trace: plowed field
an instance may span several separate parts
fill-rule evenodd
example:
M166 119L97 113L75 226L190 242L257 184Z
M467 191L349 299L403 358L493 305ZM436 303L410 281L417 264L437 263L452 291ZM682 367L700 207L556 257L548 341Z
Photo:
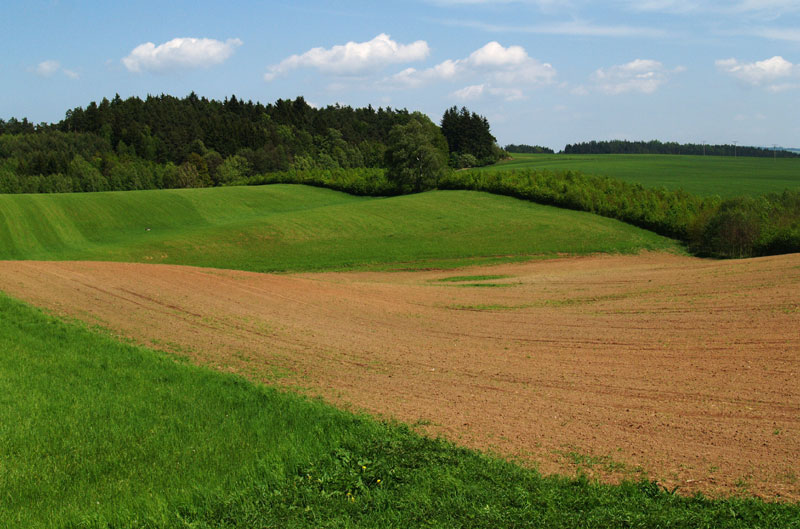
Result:
M194 361L287 387L297 387L340 404L403 421L468 446L493 450L537 466L544 473L586 473L610 481L643 475L686 493L747 494L798 501L800 491L800 255L722 262L659 254L568 258L454 271L275 275L177 266L87 262L0 262L0 290L54 312L97 324L142 343L190 357Z

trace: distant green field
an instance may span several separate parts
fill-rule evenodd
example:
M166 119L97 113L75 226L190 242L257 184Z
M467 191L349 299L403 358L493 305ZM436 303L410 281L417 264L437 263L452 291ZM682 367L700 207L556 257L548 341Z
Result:
M676 496L647 481L614 486L595 484L586 479L544 478L534 471L411 433L407 428L349 414L322 403L247 382L241 378L179 363L161 354L112 340L109 336L64 323L0 294L0 527L11 529L115 528L408 527L474 528L523 527L647 527L796 528L800 507L736 499L714 501Z
M558 170L578 170L586 173L603 175L641 184L648 187L664 187L670 189L680 189L699 195L718 195L722 198L743 195L757 196L768 193L800 188L800 159L783 159L739 157L661 155L562 155L540 154L513 154L512 159L482 169L489 170L519 168L536 168Z
M563 253L628 252L679 248L676 242L620 222L585 213L543 206L511 198L470 191L439 191L389 198L356 197L325 189L294 185L47 195L0 195L0 259L95 260L183 264L258 271L288 271L361 268L455 267L471 262L477 263Z

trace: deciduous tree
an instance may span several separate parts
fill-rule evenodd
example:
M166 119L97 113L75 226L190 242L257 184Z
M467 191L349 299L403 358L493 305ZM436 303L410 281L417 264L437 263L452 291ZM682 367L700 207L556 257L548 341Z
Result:
M386 155L386 161L388 169L387 177L394 183L400 192L418 192L437 187L440 179L446 174L448 154L447 143L440 129L425 115L415 112L407 123L395 125L390 132Z

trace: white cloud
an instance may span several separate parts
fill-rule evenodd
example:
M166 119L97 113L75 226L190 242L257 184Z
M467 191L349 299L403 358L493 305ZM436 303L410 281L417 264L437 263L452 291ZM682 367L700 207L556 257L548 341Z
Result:
M522 25L492 24L481 21L449 20L441 20L440 23L448 26L463 27L498 33L522 33L550 35L582 36L620 38L663 38L671 34L660 28L640 26L614 25L599 25L580 20L574 20L562 22L551 22L546 24Z
M474 85L468 86L453 92L453 96L461 100L472 100L480 98L484 94L486 87L485 83L478 85Z
M524 93L522 89L516 88L512 88L496 87L485 84L471 85L455 91L451 95L460 100L466 101L479 99L486 94L494 96L500 97L507 101L512 101L524 99Z
M792 42L800 42L800 29L794 28L760 27L756 27L741 33L756 36L771 40L782 40Z
M78 73L62 67L58 61L52 60L47 60L40 62L36 67L28 69L31 71L42 77L51 77L60 72L71 79L78 79L79 77Z
M46 60L38 64L34 70L39 75L45 77L49 77L53 75L59 71L60 67L60 63L56 61L52 60Z
M137 73L144 71L160 73L177 70L207 67L223 63L233 54L236 48L242 45L242 41L237 38L229 39L224 42L218 40L205 38L176 38L157 46L151 42L144 43L134 48L128 56L122 59L123 64L129 71Z
M381 34L369 41L358 43L352 41L342 45L337 45L327 49L321 47L313 48L300 55L293 55L285 59L276 65L272 66L264 76L265 80L271 81L279 75L298 68L313 68L325 73L339 75L352 75L382 67L389 64L408 62L422 60L428 57L430 49L427 43L421 40L406 45L395 42L386 34Z
M780 56L775 56L769 59L748 63L744 63L732 58L719 60L715 63L718 69L748 84L755 86L765 86L769 90L775 92L784 91L795 87L795 84L784 82L775 84L779 81L785 81L800 74L800 68Z
M523 90L519 88L490 87L488 92L492 95L496 96L501 97L507 101L512 101L521 100L525 98Z
M637 59L628 63L596 70L592 76L596 90L609 95L616 95L634 92L649 94L654 92L667 81L669 74L685 71L684 67L679 67L670 72L660 62L653 60Z
M741 0L733 5L732 10L740 12L770 12L776 15L800 10L800 4L795 0Z
M800 83L780 83L778 84L774 84L767 87L767 90L773 93L778 93L796 89L800 88Z
M578 85L570 89L570 93L577 96L585 96L590 94L589 90L586 86L582 85Z
M789 12L800 11L800 4L795 0L740 0L736 1L724 0L707 0L702 2L695 0L621 0L633 10L638 11L663 12L675 14L711 13L732 16L743 15L752 15L758 17L769 17L773 18Z
M713 10L717 8L714 2L710 0L703 3L693 0L621 0L621 2L631 10L645 12L661 12L673 14L687 14L700 11ZM728 2L729 6L733 4Z
M432 67L422 70L408 68L391 77L387 83L397 86L415 87L432 82L476 79L483 82L468 86L453 93L459 98L475 98L487 93L504 97L518 99L522 97L522 87L538 86L551 83L556 75L555 69L549 63L542 63L530 57L523 47L517 46L504 47L498 43L493 41L473 52L466 58L454 60L448 59ZM478 90L477 86L483 86L482 90Z
M506 48L494 41L475 51L468 57L467 62L477 67L495 67L516 66L525 63L529 58L527 53L521 46L510 46Z

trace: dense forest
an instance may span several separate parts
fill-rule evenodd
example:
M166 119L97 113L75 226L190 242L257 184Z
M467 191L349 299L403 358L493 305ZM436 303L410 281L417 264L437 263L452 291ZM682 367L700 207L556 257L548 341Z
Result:
M785 150L776 150L757 147L729 145L681 144L674 142L662 142L655 140L646 142L642 141L614 140L610 141L593 141L566 145L562 153L567 154L670 154L693 155L730 156L763 157L799 157L800 153L796 153Z
M469 111L466 107L458 108L454 106L445 111L441 121L441 130L447 142L450 154L450 166L457 168L463 168L490 165L500 160L504 155L503 151L497 146L495 137L491 134L488 120L484 117Z
M550 148L536 145L518 144L510 144L505 146L504 151L511 153L534 154L554 154L554 150Z
M118 96L67 111L65 119L57 123L34 125L25 120L0 121L0 193L121 190L222 185L260 174L286 170L388 168L393 158L387 153L393 128L407 125L411 121L430 121L420 114L403 109L339 106L314 108L301 97L265 105L232 97L223 101L208 100L193 93L182 99L165 95L123 99ZM461 167L492 163L498 159L502 151L495 144L486 119L463 109L452 123L448 141L458 146L451 156L445 151L445 158Z

